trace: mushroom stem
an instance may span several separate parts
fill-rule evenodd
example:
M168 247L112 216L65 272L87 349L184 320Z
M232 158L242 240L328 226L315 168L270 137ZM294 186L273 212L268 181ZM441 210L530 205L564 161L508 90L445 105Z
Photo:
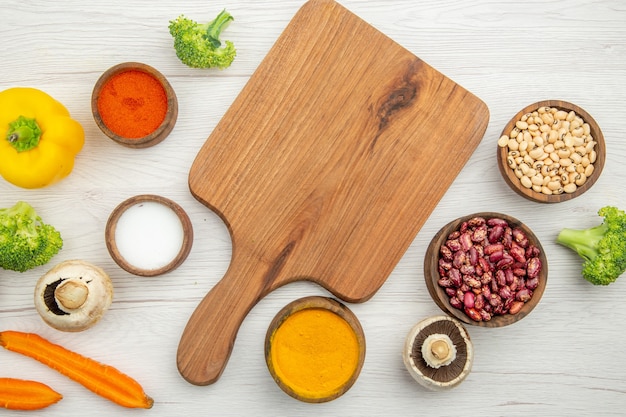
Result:
M424 341L422 348L422 355L427 365L433 368L438 368L442 366L446 366L453 362L456 357L456 347L448 335L444 334L436 334L436 333L428 336Z
M60 305L66 309L74 310L82 306L86 301L89 294L89 290L86 284L80 280L68 279L55 289L55 298Z
M431 347L431 351L434 356L438 359L442 360L447 358L450 353L450 349L448 345L445 341L441 340L437 340L432 343Z

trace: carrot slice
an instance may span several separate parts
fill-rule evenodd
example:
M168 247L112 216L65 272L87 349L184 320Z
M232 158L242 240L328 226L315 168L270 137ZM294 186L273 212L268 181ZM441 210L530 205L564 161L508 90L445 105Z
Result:
M27 380L12 378L0 378L0 406L7 409L18 410L38 410L49 406L63 399L62 395L55 391L47 385L36 381Z
M119 405L130 408L151 408L153 404L153 399L147 396L139 383L127 375L122 373L115 368L101 363L81 355L49 341L36 334L16 331L2 331L0 335L0 345L8 350L16 352L35 359L77 382L93 392Z

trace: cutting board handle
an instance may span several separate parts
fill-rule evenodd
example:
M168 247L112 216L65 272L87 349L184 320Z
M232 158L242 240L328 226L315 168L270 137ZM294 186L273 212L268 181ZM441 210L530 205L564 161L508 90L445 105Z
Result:
M184 330L179 343L177 355L177 364L180 374L190 383L196 385L208 385L217 381L225 368L233 348L238 331L247 314L268 291L272 280L271 268L247 257L238 257L233 259L225 275L209 292L201 301L191 316Z

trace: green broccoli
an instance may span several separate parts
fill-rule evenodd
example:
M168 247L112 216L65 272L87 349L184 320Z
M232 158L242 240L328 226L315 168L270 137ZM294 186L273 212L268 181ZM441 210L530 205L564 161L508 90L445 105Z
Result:
M612 206L607 206L600 209L597 213L604 218L603 224L584 230L579 230L566 228L561 231L557 237L557 242L577 252L584 260L582 271L583 277L594 285L607 285L615 281L620 275L626 271L626 213Z
M176 20L170 21L169 27L169 31L174 39L174 47L177 57L186 65L193 68L209 68L216 67L222 69L229 67L237 54L234 45L231 41L225 41L224 47L219 38L222 31L233 18L226 10L222 10L214 20L207 24L202 24L180 15Z
M44 223L31 205L20 200L13 207L0 209L0 268L22 272L47 263L62 247L63 243L60 233L52 226Z

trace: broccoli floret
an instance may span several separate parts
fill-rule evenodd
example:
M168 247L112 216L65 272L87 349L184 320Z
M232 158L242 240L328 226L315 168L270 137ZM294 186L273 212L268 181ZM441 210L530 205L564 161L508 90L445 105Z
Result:
M174 48L179 59L188 66L194 68L209 68L216 67L222 69L229 67L237 54L234 45L231 41L225 41L223 46L219 38L222 31L233 18L226 10L222 10L212 22L205 24L201 24L182 15L169 23L169 31L174 39Z
M604 218L603 223L597 226L588 229L580 230L566 228L561 231L557 237L557 242L577 252L584 260L582 268L582 276L594 285L607 285L615 281L620 275L626 271L626 213L610 205L599 209L598 214Z
M20 200L13 207L0 209L0 268L22 272L47 263L62 247L63 243L60 233L52 226L44 223L31 205Z

